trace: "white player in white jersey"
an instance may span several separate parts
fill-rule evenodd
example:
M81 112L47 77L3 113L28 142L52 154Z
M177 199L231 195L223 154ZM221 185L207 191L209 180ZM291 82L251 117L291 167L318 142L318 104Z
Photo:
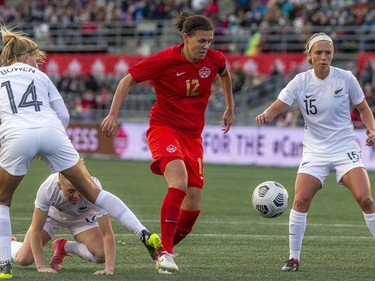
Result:
M11 248L11 238L12 234L9 210L14 192L26 174L33 159L38 156L47 163L52 173L62 173L87 200L104 209L126 227L137 235L145 245L154 261L163 249L158 235L144 230L145 228L123 201L111 193L100 189L95 183L80 158L78 153L72 144L65 131L69 121L69 114L61 96L49 78L38 69L38 64L44 61L45 53L38 49L38 45L25 34L21 32L11 31L4 26L0 26L0 30L3 43L3 49L0 55L0 116L1 120L0 131L0 270L0 279L13 279ZM56 273L54 269L45 266L44 261L34 256L35 263L38 271ZM31 246L33 250L40 240L31 238Z
M336 174L337 183L344 185L350 190L363 212L364 218L371 233L375 239L375 207L368 175L361 158L361 152L360 147L356 139L353 125L351 121L350 110L351 106L355 106L360 113L363 123L367 129L366 146L372 146L375 142L375 123L373 113L369 107L362 90L357 80L351 72L331 66L334 52L333 40L324 33L316 33L311 36L305 46L305 52L312 69L297 75L280 93L277 99L262 113L256 117L256 121L260 124L272 122L274 118L294 103L298 105L305 121L305 127L303 144L304 148L295 183L295 195L289 219L289 246L290 252L289 259L283 267L282 271L295 271L299 270L300 253L306 225L307 214L314 196L323 185L326 178L333 170Z
M13 260L19 264L24 266L28 266L34 262L34 256L38 256L38 259L44 259L42 247L46 245L57 232L59 229L66 228L69 230L75 241L68 241L62 238L56 239L53 243L54 255L49 264L53 269L58 270L62 268L61 264L63 261L64 257L72 253L88 261L99 263L105 262L105 269L94 272L96 275L109 274L114 274L116 252L115 237L112 228L109 216L106 211L93 204L83 197L81 195L70 182L59 173L55 173L50 175L41 185L38 190L36 196L34 213L32 221L34 228L30 228L26 234L23 242L17 242L14 237L11 243L11 252ZM40 241L32 251L31 246L31 239L34 237ZM102 189L99 179L93 178L98 187Z

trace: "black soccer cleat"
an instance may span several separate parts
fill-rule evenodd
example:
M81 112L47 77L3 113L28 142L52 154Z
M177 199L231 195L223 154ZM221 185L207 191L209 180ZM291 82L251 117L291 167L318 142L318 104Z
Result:
M140 239L147 249L152 259L155 261L157 260L160 254L163 250L163 246L161 244L161 240L159 236L155 233L151 233L146 230L142 230L142 235Z
M11 279L13 278L12 265L10 261L6 261L8 262L2 263L0 265L0 279Z
M297 271L299 270L299 260L294 258L292 258L285 262L287 263L282 267L282 271L288 272Z

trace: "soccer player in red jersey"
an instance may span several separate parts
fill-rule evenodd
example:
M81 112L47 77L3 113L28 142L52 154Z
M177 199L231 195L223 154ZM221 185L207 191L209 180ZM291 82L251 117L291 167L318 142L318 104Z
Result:
M156 261L160 273L169 274L179 270L173 258L173 247L191 232L200 212L202 192L204 181L203 148L201 135L205 121L204 116L212 88L213 81L218 77L224 92L226 107L223 117L222 130L224 134L228 132L235 118L231 76L227 69L224 55L220 52L210 48L214 35L214 30L211 22L206 17L199 15L190 15L185 12L178 14L177 30L182 31L183 43L163 50L143 60L129 69L129 74L122 78L118 85L109 113L101 125L103 134L110 137L115 135L119 126L118 117L121 106L132 87L137 83L152 79L156 94L156 101L151 110L150 119L150 126L147 132L147 139L153 158L151 169L153 173L163 175L169 187L161 207L161 237L164 250Z

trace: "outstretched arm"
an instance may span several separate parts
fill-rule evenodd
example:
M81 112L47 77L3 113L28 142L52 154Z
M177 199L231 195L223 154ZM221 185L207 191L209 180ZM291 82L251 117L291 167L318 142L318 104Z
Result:
M287 109L290 106L278 99L276 99L264 112L260 114L256 117L256 121L258 124L271 123L277 115L278 115Z

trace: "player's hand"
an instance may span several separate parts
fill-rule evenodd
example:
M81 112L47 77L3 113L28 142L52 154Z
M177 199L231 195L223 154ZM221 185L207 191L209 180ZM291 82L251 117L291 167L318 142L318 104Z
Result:
M221 129L224 134L228 132L230 130L231 126L233 123L235 119L235 116L234 109L227 108L224 113L223 116L223 120L222 129Z
M257 116L256 117L256 121L258 124L262 124L269 123L273 120L272 119L267 112L268 111L265 111Z
M107 137L111 137L115 135L117 132L119 125L118 123L117 116L110 114L108 114L106 118L102 121L101 126L102 133Z
M110 270L104 269L105 270L100 270L95 272L94 275L112 275L114 274L114 270Z
M375 144L375 132L368 130L366 130L367 137L366 141L366 145L369 146L371 146Z
M44 267L37 268L37 271L43 273L57 273L57 272L56 270L49 267L44 266Z

